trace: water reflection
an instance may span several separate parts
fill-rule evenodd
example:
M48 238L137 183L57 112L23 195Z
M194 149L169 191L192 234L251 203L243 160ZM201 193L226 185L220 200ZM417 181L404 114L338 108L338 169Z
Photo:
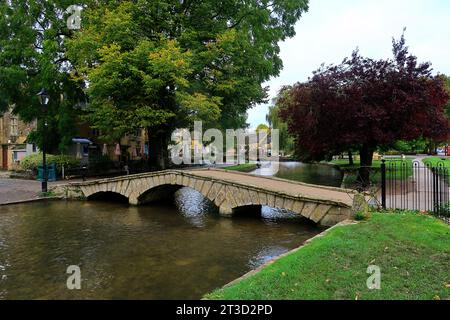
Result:
M273 258L285 253L288 251L285 247L281 246L274 246L272 247L264 248L257 253L257 255L253 256L250 260L248 264L251 269L254 269L272 260Z
M214 204L207 199L200 193L192 189L188 188L183 188L176 192L175 199L175 204L179 212L193 225L200 228L205 226L205 214L217 214L218 211Z
M252 172L252 174L267 176L274 176L279 178L288 179L311 184L339 187L342 181L342 173L334 167L323 164L307 164L299 162L285 162L273 163L267 162L262 164L262 167Z
M236 278L276 256L294 248L322 230L284 211L263 208L263 218L258 218L242 215L231 219L221 218L212 204L197 192L187 187L176 192L175 205L157 204L140 207L130 207L125 204L106 202L55 202L26 204L2 207L0 219L0 299L184 299L199 298L204 294ZM70 265L79 265L82 273L82 290L69 291L66 287L66 268Z

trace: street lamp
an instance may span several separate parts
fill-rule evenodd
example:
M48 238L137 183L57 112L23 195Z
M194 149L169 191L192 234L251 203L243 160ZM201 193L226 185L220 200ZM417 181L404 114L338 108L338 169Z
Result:
M48 94L44 88L37 94L40 103L42 107L42 111L44 115L44 123L43 138L42 142L43 162L43 171L42 188L42 192L45 193L47 192L47 182L48 178L47 176L46 155L46 143L47 121L46 116L47 108L50 98Z

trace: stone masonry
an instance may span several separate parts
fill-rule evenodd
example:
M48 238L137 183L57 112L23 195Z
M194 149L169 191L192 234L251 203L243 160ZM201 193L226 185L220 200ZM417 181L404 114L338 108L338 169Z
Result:
M291 211L324 226L331 226L351 217L351 212L353 196L349 190L328 187L316 186L275 178L262 177L241 173L230 172L223 170L208 169L210 170L172 170L140 174L57 186L55 192L67 198L87 199L95 194L108 192L119 194L126 197L131 205L138 205L143 204L166 197L182 187L189 187L199 192L218 207L221 215L230 216L236 211L245 207L267 206Z

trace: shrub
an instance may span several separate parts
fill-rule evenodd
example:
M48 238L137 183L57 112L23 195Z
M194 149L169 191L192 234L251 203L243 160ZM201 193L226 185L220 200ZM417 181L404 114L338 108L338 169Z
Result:
M115 168L116 163L107 156L102 155L96 157L90 158L89 163L89 168L94 171L99 172L107 171Z
M357 221L361 221L368 220L369 217L361 211L357 211L359 212L356 212L355 216L355 220Z
M47 154L47 164L55 164L58 169L63 165L66 167L75 167L80 165L80 161L73 156L65 155L55 155ZM42 153L30 155L25 157L21 160L20 165L23 170L28 170L37 171L38 166L42 164Z

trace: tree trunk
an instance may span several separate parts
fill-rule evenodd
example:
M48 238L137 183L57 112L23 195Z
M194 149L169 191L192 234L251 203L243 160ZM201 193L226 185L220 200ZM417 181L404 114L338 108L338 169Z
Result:
M149 150L148 159L148 163L151 170L166 170L169 164L168 151L168 137L166 133L161 131L157 131L157 133L151 133L150 128L147 128L148 138L149 136L149 141L148 152Z
M352 152L350 149L348 152L349 165L352 166L354 165L353 157Z
M373 154L375 150L375 147L371 145L367 144L363 144L361 148L360 149L360 165L358 177L358 181L361 185L363 189L369 186L370 184L370 170L372 166Z

